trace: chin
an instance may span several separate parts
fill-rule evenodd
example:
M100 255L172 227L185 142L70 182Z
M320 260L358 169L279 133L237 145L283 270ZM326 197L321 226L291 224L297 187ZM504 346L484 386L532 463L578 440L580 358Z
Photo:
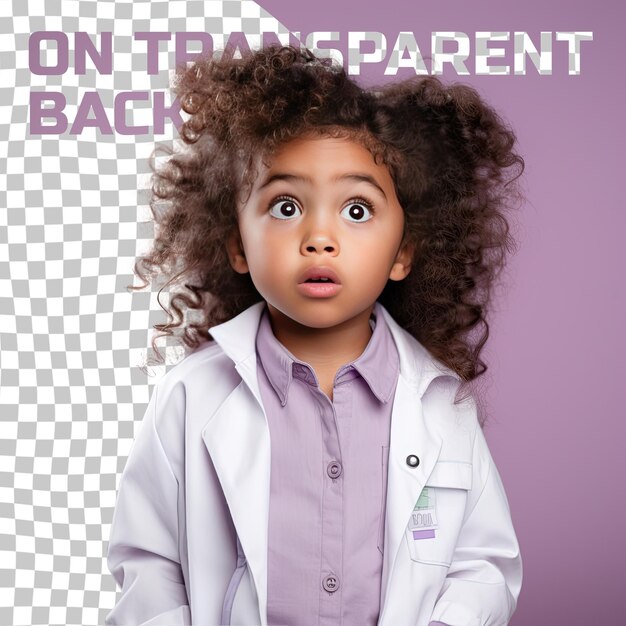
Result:
M355 315L337 314L330 311L326 312L319 310L315 312L307 315L299 315L296 317L292 317L293 320L306 327L319 329L330 328L340 325L355 317Z

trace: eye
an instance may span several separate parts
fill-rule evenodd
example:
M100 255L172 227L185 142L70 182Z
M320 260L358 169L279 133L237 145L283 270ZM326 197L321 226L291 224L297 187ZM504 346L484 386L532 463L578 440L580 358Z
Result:
M294 199L289 197L279 197L272 201L270 205L269 212L271 216L278 219L287 220L299 215L301 212Z
M348 203L346 207L340 213L350 221L359 223L369 221L373 216L373 204L362 198L353 198Z

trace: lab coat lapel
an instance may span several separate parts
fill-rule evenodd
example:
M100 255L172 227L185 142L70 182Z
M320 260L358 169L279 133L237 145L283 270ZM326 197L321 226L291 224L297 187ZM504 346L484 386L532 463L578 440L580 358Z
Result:
M438 458L442 443L441 439L426 429L422 415L422 403L416 389L407 384L406 380L401 377L398 381L394 403L390 435L390 450L389 454L387 500L385 519L385 534L381 594L381 614L392 578L395 561L403 540L405 531L415 504ZM420 461L416 468L407 464L408 455L416 455Z
M256 364L255 339L263 303L258 303L235 318L211 329L211 334L224 351L233 361L242 381L229 395L203 429L202 436L215 468L232 517L233 522L255 584L262 624L266 624L267 600L267 569L269 502L271 458L269 432L258 386Z
M428 428L428 421L424 418L422 396L432 381L439 376L451 376L459 380L458 375L435 360L409 333L399 326L382 305L378 305L387 322L398 351L400 366L400 372L395 394L391 420L384 550L380 605L383 620L385 600L393 580L393 570L398 552L401 547L405 531L416 502L438 459L442 445L440 434ZM407 464L408 455L416 455L420 462L415 468Z

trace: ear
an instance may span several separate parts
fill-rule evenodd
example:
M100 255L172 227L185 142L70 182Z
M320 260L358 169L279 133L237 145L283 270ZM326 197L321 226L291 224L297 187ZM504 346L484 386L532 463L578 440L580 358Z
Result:
M403 242L390 271L389 278L390 280L399 281L404 279L410 272L414 254L414 246L407 242Z
M248 265L246 260L245 253L238 228L236 225L229 233L226 243L226 249L231 266L237 273L244 274L249 271Z

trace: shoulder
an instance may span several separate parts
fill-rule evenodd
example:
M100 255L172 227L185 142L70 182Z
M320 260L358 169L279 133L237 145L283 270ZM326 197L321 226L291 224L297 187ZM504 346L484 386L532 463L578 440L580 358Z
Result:
M422 397L423 414L427 429L438 436L442 441L442 458L472 463L474 445L480 430L475 399L471 395L459 402L455 402L456 396L460 383L458 379L442 374L431 381Z
M184 432L190 421L200 420L221 404L226 396L238 385L241 380L233 362L215 342L206 342L197 348L174 366L159 379L153 390L150 402L153 406L155 427L162 442L174 442L184 437Z
M239 378L233 362L214 341L210 341L201 345L174 366L157 382L155 390L161 401L173 394L183 394L188 397L198 393L206 394L209 390L219 394L220 389L229 388L231 384L238 383Z
M432 382L423 398L425 418L430 431L435 432L442 441L442 446L439 460L463 462L472 466L473 483L479 491L486 482L489 474L493 471L494 463L485 434L479 422L477 404L474 396L470 395L459 402L454 402L459 383L447 377L440 377Z

